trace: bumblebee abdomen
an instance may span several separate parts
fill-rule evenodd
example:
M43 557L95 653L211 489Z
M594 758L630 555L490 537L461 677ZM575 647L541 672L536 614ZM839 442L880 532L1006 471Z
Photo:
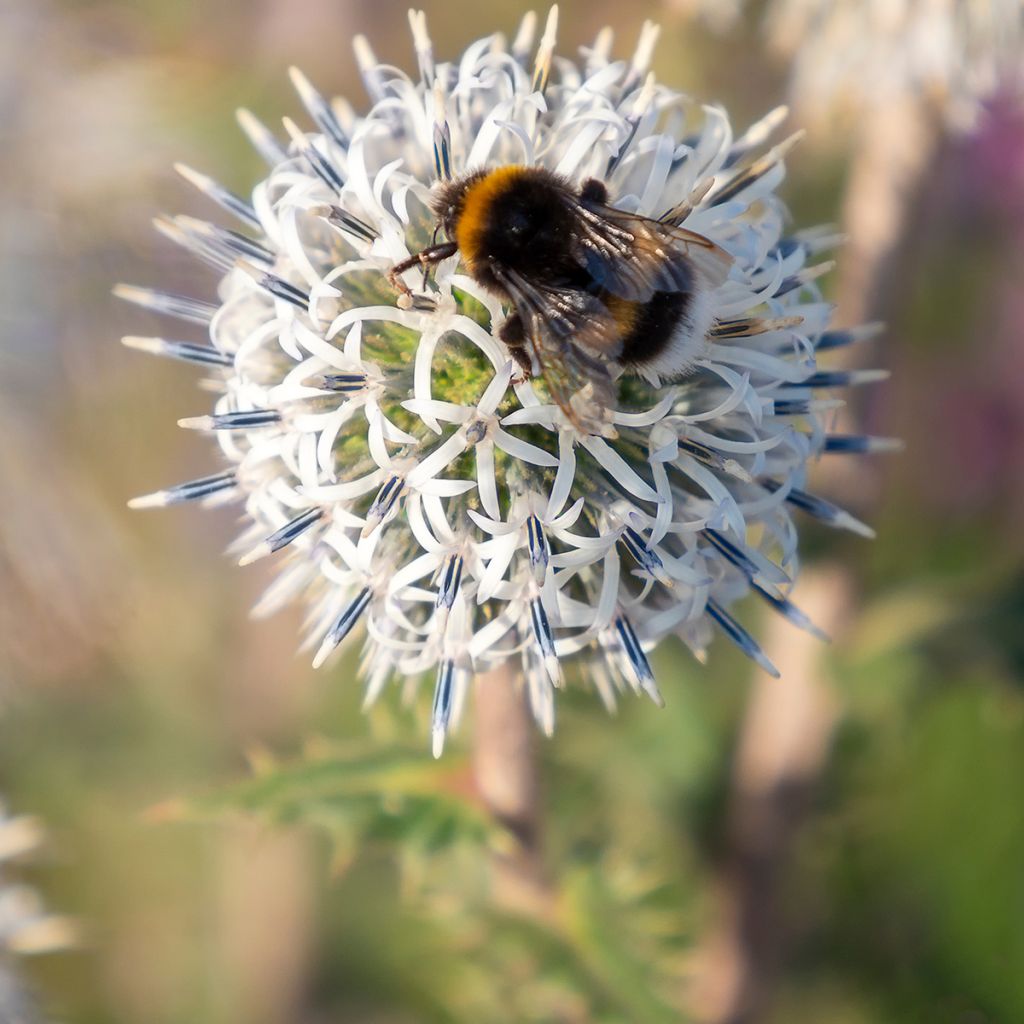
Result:
M610 296L609 310L615 318L622 334L622 350L618 362L663 372L666 366L678 364L680 354L677 349L686 336L693 333L690 329L692 318L692 292L656 292L647 303L627 303Z

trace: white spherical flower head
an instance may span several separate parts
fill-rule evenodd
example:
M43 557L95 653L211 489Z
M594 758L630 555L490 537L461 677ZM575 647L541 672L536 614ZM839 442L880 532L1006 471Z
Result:
M647 654L661 638L676 633L702 661L716 628L771 673L775 669L729 609L751 591L800 627L814 629L786 596L798 568L795 509L831 526L869 533L862 523L804 488L808 462L824 452L865 452L885 446L879 439L828 435L821 414L836 407L831 390L875 379L875 373L821 370L818 355L859 340L871 330L834 331L815 281L830 266L816 258L833 240L824 230L787 234L785 209L775 194L791 139L771 146L782 110L735 136L725 113L656 83L647 70L656 30L647 25L632 60L613 60L606 30L577 64L554 55L554 12L535 49L532 16L509 45L498 35L473 43L457 63L436 63L421 13L412 12L418 79L377 62L364 39L355 50L371 102L363 116L341 101L327 102L297 70L291 76L314 127L308 131L287 120L284 142L243 111L239 122L271 169L247 199L184 167L182 173L239 222L230 229L188 217L160 219L159 228L223 273L215 302L122 286L122 297L207 330L210 342L131 337L127 345L204 366L217 397L212 413L180 421L217 438L226 466L215 473L135 500L135 506L242 501L250 524L238 545L242 563L273 555L281 569L255 610L261 616L298 597L309 603L308 643L319 666L357 629L365 635L362 669L371 703L390 679L434 676L434 751L457 722L472 675L513 660L522 671L535 717L546 733L553 728L553 694L570 659L581 664L607 704L631 689L661 701ZM727 253L721 281L693 302L690 348L671 371L608 366L613 395L600 409L583 387L568 410L554 399L544 373L526 373L499 337L513 309L480 284L458 252L388 283L391 269L439 240L431 199L450 179L507 165L547 168L577 188L590 178L605 183L608 207L694 232Z
M840 135L894 106L911 103L956 131L973 128L984 102L1002 91L1019 98L1024 90L1024 3L1020 0L768 0L764 5L741 0L671 0L673 6L720 32L734 29L744 10L763 24L766 38L791 64L791 92L801 119Z
M870 117L877 110L911 99L946 119L952 127L969 127L976 119L982 101L1003 88L1019 94L1024 83L1024 6L1020 0L772 0L767 9L767 30L776 46L794 59L793 91L807 116L834 120L837 108L857 117Z

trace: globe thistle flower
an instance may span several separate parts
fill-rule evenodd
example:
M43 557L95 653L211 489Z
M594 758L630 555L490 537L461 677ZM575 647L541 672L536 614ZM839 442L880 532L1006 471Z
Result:
M928 107L952 127L967 127L974 122L981 102L1003 88L1021 91L1024 50L1024 7L1019 0L771 0L764 7L764 26L772 46L792 61L791 90L803 116L834 128L836 111L858 117L908 97ZM730 31L739 19L744 0L673 0L672 7L700 20L716 32Z
M437 62L422 13L410 13L419 76L379 63L362 37L354 47L371 106L360 115L345 101L328 102L297 69L291 77L312 124L305 129L286 118L284 140L242 110L240 124L270 169L248 198L232 194L200 172L180 166L181 173L237 222L231 229L191 217L159 218L157 228L222 274L214 301L122 285L119 296L208 333L209 344L176 338L125 338L130 347L196 364L210 373L203 385L217 394L212 412L179 421L218 440L224 464L217 471L134 500L134 507L242 502L249 522L236 547L243 564L274 556L280 570L254 611L260 617L299 597L308 604L307 644L318 667L358 628L365 631L362 671L370 704L390 679L434 676L433 735L435 754L458 721L473 674L511 662L521 667L534 717L549 734L566 663L577 660L609 706L623 690L662 700L647 653L667 634L679 635L701 661L717 630L771 673L775 669L731 609L750 592L801 628L815 629L787 596L798 566L796 513L867 536L869 528L806 488L807 465L821 454L873 451L885 442L858 436L829 436L824 420L838 388L877 379L874 372L833 372L819 366L819 356L865 337L873 328L833 331L816 281L831 266L819 257L835 240L826 230L788 232L786 210L776 193L793 138L771 145L784 110L735 135L726 114L657 83L648 69L657 29L647 24L631 59L614 59L607 29L576 63L555 54L556 9L534 47L536 19L528 15L509 46L500 35L480 39L455 63ZM674 380L623 374L601 430L580 429L550 398L542 378L523 379L496 333L509 311L465 273L457 257L443 261L412 306L386 283L389 269L430 243L435 224L429 205L435 183L470 170L506 164L542 165L574 181L603 179L616 207L681 225L714 241L733 258L729 279L711 295L710 324L691 368Z
M856 115L913 96L954 127L971 125L981 102L1004 85L1020 89L1024 52L1024 7L1019 0L794 0L773 0L766 14L769 36L781 51L794 56L793 93L809 117L822 119L840 109Z

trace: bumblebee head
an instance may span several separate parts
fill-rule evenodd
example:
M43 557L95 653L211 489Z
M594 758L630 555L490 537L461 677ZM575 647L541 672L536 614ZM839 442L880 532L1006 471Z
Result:
M448 238L456 243L467 266L482 272L485 263L519 266L527 253L532 263L551 264L564 250L573 226L566 206L572 195L566 183L545 169L512 165L474 173L441 185L432 200L433 210Z
M483 178L486 172L481 171L458 178L438 183L430 201L431 208L439 224L449 240L456 241L458 225L462 215L467 194L473 185Z

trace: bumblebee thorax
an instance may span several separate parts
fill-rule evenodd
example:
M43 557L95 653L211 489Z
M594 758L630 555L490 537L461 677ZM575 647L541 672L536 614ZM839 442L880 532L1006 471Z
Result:
M493 285L493 275L487 268L496 265L523 272L538 270L553 272L565 262L574 225L571 211L574 194L568 183L546 169L516 165L506 165L469 175L443 186L435 198L434 209L449 238L456 242L467 269L486 284Z

